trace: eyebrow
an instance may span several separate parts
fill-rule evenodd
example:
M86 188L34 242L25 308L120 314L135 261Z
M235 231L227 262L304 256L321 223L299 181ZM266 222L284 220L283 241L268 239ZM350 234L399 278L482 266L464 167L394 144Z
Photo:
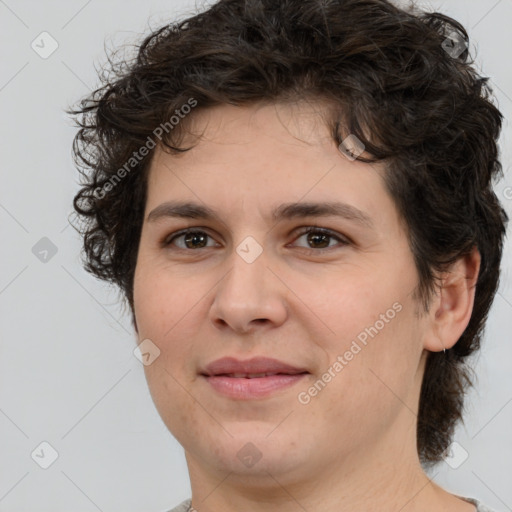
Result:
M289 220L298 218L335 216L354 221L369 228L373 228L373 223L369 215L351 205L340 202L295 202L293 203L285 203L274 209L271 215L273 221ZM220 216L212 209L208 207L194 202L168 201L159 205L150 212L147 217L147 222L154 222L163 218L180 218L199 219L221 221Z

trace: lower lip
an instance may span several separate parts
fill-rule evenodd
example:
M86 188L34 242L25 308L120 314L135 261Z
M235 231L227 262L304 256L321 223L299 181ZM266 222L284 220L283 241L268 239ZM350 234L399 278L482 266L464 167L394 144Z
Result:
M290 375L280 374L271 376L252 378L239 378L223 376L205 376L206 380L216 391L225 396L236 399L254 399L267 397L281 390L283 390L292 386L304 378L308 374L300 374Z

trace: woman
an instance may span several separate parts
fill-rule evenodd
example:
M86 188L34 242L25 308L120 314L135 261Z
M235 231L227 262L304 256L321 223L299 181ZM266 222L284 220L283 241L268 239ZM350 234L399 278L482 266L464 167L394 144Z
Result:
M453 495L431 481L424 471L461 446L451 442L469 382L466 357L478 349L482 330L497 287L506 215L492 190L491 180L501 171L496 145L502 116L489 99L486 83L469 63L465 28L444 15L407 12L384 0L271 1L222 0L199 15L152 33L142 44L136 60L124 66L74 112L82 123L74 148L87 180L75 198L75 207L86 222L83 228L87 270L120 286L129 304L150 391L163 421L185 449L193 496L173 511L225 512L238 511L488 511L477 499Z

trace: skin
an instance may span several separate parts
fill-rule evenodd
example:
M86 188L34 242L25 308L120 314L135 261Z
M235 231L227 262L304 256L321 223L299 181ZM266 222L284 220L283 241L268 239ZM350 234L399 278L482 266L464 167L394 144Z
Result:
M453 346L469 323L480 261L478 251L459 261L442 278L442 285L425 315L412 294L419 281L403 222L384 186L382 166L348 160L338 149L329 132L321 103L213 107L195 113L188 130L201 136L192 150L177 156L156 150L148 175L148 195L134 281L134 311L139 341L149 338L161 350L158 358L144 369L153 400L168 429L184 447L191 480L193 506L200 512L321 510L327 512L409 512L433 510L472 512L476 507L444 491L428 479L420 466L416 449L416 417L426 354ZM206 364L226 355L244 359L267 355L311 372L300 383L261 400L235 400L218 394L199 374ZM343 201L365 212L373 227L342 217L311 217L273 221L269 213L284 202L310 202ZM352 341L398 302L401 309L308 404L299 403L298 394L308 390L351 345ZM150 221L148 214L167 200L191 201L216 210L219 220L164 217ZM264 251L250 264L235 251L247 236L253 237ZM183 236L164 246L162 242L184 228L194 228L210 236L186 244ZM249 468L236 455L249 442L262 458ZM315 239L298 232L309 225L332 229L336 237Z

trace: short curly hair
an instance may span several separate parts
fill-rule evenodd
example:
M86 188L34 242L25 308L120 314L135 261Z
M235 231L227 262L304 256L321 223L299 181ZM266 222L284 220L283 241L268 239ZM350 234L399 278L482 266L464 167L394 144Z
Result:
M326 100L333 106L330 130L338 145L347 134L354 134L365 146L370 158L358 157L365 162L385 162L385 184L407 228L409 243L420 278L415 296L426 312L437 282L436 275L477 246L482 258L473 311L467 328L451 350L429 353L422 385L417 426L417 449L422 464L430 466L441 460L462 417L465 394L473 379L466 358L479 348L484 325L498 286L504 234L508 218L493 191L493 183L502 173L497 144L503 117L494 104L488 80L477 73L469 56L468 36L462 24L440 13L429 13L410 7L399 7L386 0L220 0L203 12L155 30L142 41L134 58L116 61L109 56L107 72L101 73L102 85L69 111L79 128L73 144L74 158L82 176L81 187L73 200L84 242L85 267L89 272L120 287L133 313L133 283L147 190L147 177L157 133L161 147L170 152L187 151L182 145L185 122L169 122L170 118L186 111L183 105L194 105L186 120L196 112L219 104L246 105L257 102L295 101L304 98Z

